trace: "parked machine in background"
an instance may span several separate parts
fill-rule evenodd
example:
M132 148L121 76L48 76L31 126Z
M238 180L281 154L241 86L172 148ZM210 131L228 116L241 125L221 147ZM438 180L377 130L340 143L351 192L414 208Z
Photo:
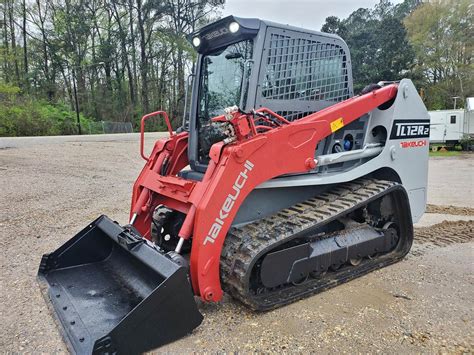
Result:
M219 302L225 291L254 310L270 310L335 286L400 260L409 252L413 239L413 223L419 220L425 210L428 156L429 116L412 82L404 78L398 83L368 86L361 95L354 96L350 55L346 43L337 36L259 20L229 16L203 28L190 38L198 53L188 118L175 134L164 111L143 116L140 152L146 163L134 185L129 224L123 226L104 216L100 216L57 250L42 257L39 278L71 349L80 353L136 353L152 349L183 336L199 325L203 319L193 297L198 297L204 302ZM144 152L144 122L152 116L162 116L168 125L170 137L158 140L149 156Z
M472 142L474 139L474 98L467 98L465 106L465 109L442 110L430 111L428 112L430 116L430 143L436 145L436 147L442 146L451 147L461 144L464 150L471 150Z

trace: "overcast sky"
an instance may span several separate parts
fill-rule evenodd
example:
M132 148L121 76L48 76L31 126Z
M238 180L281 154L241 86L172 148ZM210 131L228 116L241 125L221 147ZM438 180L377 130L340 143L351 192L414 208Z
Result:
M380 0L278 0L226 0L225 9L224 7L223 16L234 15L242 17L254 17L314 30L320 30L324 22L326 17L334 15L340 18L345 18L351 13L359 8L371 8ZM392 0L391 3L399 3L403 0Z

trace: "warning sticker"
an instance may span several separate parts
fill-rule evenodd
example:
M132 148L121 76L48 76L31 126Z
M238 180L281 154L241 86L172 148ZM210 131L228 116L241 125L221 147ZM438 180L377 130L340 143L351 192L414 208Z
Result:
M344 126L343 118L341 117L331 122L330 127L331 125L331 130L333 133L338 130Z

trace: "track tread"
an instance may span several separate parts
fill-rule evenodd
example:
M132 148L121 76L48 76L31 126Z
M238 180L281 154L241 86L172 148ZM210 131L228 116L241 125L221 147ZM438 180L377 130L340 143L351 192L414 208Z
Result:
M344 213L350 209L363 204L369 199L381 194L398 185L396 182L363 178L347 183L341 184L327 192L282 210L273 215L240 227L231 228L227 236L221 256L221 277L224 290L254 310L266 310L279 307L308 295L336 285L339 281L330 277L323 288L315 286L313 291L293 286L289 291L284 289L274 291L272 297L262 297L251 295L248 282L253 265L256 259L276 246L292 239L298 234L309 228L314 227Z

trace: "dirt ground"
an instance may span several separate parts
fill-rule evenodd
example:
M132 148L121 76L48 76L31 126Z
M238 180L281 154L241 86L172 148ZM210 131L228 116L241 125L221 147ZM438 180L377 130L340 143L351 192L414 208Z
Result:
M474 154L457 157L430 159L429 191L428 198L430 204L425 222L418 225L414 247L403 261L323 293L271 312L254 314L226 296L220 304L199 304L205 318L201 326L190 335L159 350L167 353L233 351L351 353L357 352L410 353L472 353L474 349L473 251L474 241L473 188ZM73 142L51 140L30 144L25 140L13 147L0 149L0 249L0 297L0 352L67 352L37 285L36 274L42 254L52 251L100 214L106 214L124 224L127 220L131 187L143 163L139 157L137 141L117 139L99 141Z

